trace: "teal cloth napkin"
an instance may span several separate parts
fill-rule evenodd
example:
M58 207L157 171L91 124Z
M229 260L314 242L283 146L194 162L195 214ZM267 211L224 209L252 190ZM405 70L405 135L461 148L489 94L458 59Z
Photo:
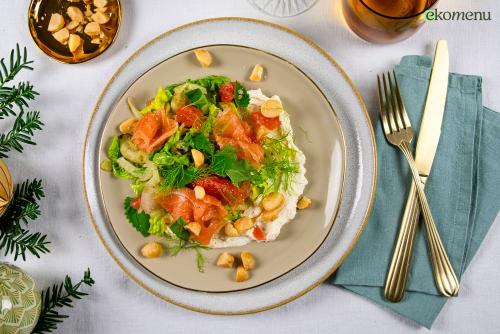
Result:
M426 188L426 194L441 237L455 271L460 278L478 249L500 208L500 171L497 164L500 154L500 114L482 106L482 78L477 76L450 74L448 91L441 136L433 166ZM329 279L331 283L345 287L429 328L448 299L439 295L434 282L426 243L425 230L420 223L417 236L407 292L403 300L396 304L386 302L383 297L383 288L411 180L409 168L401 152L386 142L379 120L375 125L378 156L378 174L376 194L372 214L354 250L335 274ZM395 70L408 114L417 135L421 121L431 70L432 58L418 56L408 56L403 58Z

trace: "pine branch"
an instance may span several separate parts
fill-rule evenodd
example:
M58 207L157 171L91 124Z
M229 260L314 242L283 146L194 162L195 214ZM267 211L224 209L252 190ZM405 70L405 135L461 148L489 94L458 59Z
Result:
M28 100L34 100L36 95L40 95L34 89L34 87L28 82L21 82L16 85L18 86L8 87L9 86L0 87L0 120L10 115L15 116L14 105L15 105L19 108L21 112L25 110L23 109L28 106Z
M28 219L35 220L40 214L39 206L36 202L45 196L41 180L33 179L35 180L26 180L21 184L16 186L10 205L2 217L0 217L0 229L6 230L8 226L12 226L11 230L19 229L22 222L27 225L29 221Z
M14 254L14 262L20 255L25 262L26 258L26 252L28 252L40 259L40 253L46 253L50 252L47 247L50 242L46 240L46 236L38 232L31 234L28 230L20 229L18 230L6 231L0 230L0 249L5 249L4 256L10 254Z
M4 255L13 254L15 261L20 255L24 261L26 258L26 251L39 258L41 253L45 253L49 252L47 246L50 242L46 240L46 236L39 233L31 233L23 228L22 223L26 225L32 220L37 219L40 214L40 209L37 201L44 197L43 186L41 180L25 180L22 184L16 186L11 203L2 217L0 217L0 250L5 250Z
M35 130L41 130L43 125L40 119L39 112L29 112L25 114L22 111L17 117L13 127L7 134L0 134L0 158L4 158L8 157L7 153L12 149L13 149L21 153L23 152L23 144L36 145L36 143L31 140Z
M57 329L57 325L70 316L64 314L60 314L57 309L65 306L69 307L73 307L72 302L73 304L74 299L81 299L88 294L80 291L82 284L91 287L94 283L90 273L90 269L86 270L83 279L73 286L70 276L66 275L64 282L57 285L56 284L42 292L42 308L40 316L36 326L32 333L36 334L53 332L53 330Z
M16 44L16 48L11 50L10 57L9 66L6 66L4 57L0 61L0 87L4 87L4 84L14 79L14 78L22 69L34 70L30 65L33 61L27 59L27 50L25 46L22 53L20 49L19 44Z

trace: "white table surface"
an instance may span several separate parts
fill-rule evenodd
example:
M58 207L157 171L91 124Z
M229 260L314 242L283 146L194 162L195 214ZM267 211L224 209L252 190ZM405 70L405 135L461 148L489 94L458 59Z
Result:
M31 257L25 262L16 262L35 278L42 288L57 282L67 273L76 279L89 266L97 283L87 298L68 311L71 317L59 326L57 333L192 333L201 330L205 333L251 333L262 332L285 333L353 333L384 333L423 332L427 330L356 295L339 288L324 284L296 301L276 309L259 314L231 317L198 314L169 304L155 297L131 281L113 261L99 242L89 220L84 202L81 179L81 154L86 125L99 93L115 70L132 52L157 35L185 23L204 18L222 16L241 16L273 21L298 31L316 42L336 59L356 84L372 113L376 108L374 75L394 66L404 54L432 54L435 41L441 37L449 41L452 71L483 75L483 104L500 111L500 3L496 0L441 0L440 8L448 10L478 10L491 11L492 20L484 22L429 22L417 35L402 43L386 46L371 45L354 36L346 27L340 12L340 0L320 0L310 11L292 18L274 18L261 13L244 0L147 0L123 0L124 15L123 26L116 44L102 57L82 65L62 65L48 58L37 50L28 33L26 11L29 0L13 1L1 0L0 5L0 55L5 55L17 42L28 47L30 57L34 58L36 71L25 74L41 94L32 107L42 112L45 129L35 137L39 146L27 148L25 155L13 154L7 161L15 180L37 177L43 179L47 196L41 203L43 216L30 227L48 234L52 252L39 259ZM500 299L500 225L497 219L462 280L460 297L449 301L434 324L432 331L438 333L498 333L500 329L499 305ZM6 129L3 122L0 129Z

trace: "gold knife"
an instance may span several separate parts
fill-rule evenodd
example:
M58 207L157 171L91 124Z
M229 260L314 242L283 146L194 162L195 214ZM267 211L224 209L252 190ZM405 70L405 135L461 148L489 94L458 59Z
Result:
M441 128L447 93L449 69L449 58L446 40L439 40L437 44L427 96L416 148L415 160L422 184L424 187L430 173L441 133ZM407 283L417 226L420 216L420 207L415 185L412 181L393 255L386 282L384 294L385 298L392 302L399 302L403 297ZM458 293L459 285L455 274L446 254L436 247L436 241L442 245L436 230L428 231L428 239L434 276L438 289L443 295L452 296Z

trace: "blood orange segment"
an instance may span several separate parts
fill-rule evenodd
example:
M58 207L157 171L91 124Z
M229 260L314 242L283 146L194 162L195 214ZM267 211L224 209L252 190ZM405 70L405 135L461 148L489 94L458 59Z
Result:
M234 95L235 85L234 83L224 83L226 84L222 84L219 88L219 94L221 101L226 103L230 102L234 99Z
M193 127L197 129L201 128L202 122L203 124L203 116L201 111L197 108L193 106L186 106L178 110L176 116L176 121L177 121L189 127Z
M233 205L235 204L242 203L248 196L249 192L248 187L243 187L245 186L238 187L231 183L229 180L221 178L217 176L210 176L201 178L193 182L192 186L199 186L204 188L206 193L218 199L224 203Z
M256 129L261 125L264 126L270 130L274 130L280 127L280 121L279 117L270 118L266 117L260 112L253 112L250 117L253 124Z

